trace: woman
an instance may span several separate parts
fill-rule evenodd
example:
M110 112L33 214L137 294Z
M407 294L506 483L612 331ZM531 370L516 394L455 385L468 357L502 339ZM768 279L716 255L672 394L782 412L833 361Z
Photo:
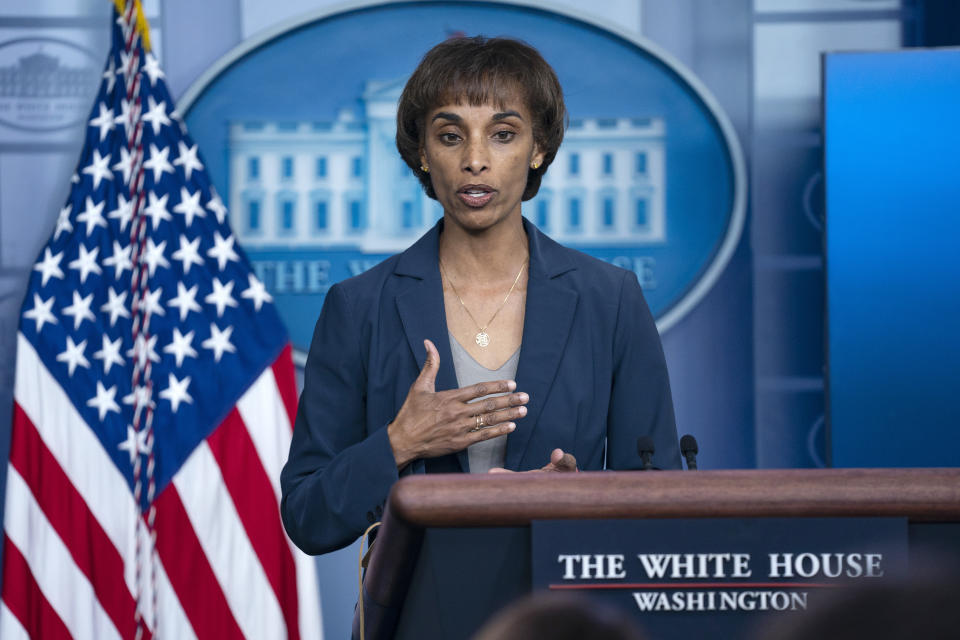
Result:
M405 473L508 470L638 469L637 437L649 434L656 444L655 464L663 469L680 467L670 388L658 335L635 275L554 243L521 216L521 202L533 197L562 140L566 114L560 86L552 69L533 48L514 40L477 38L450 39L429 51L407 83L398 107L397 147L430 196L443 204L443 219L408 250L330 289L314 332L289 459L281 475L283 522L292 540L307 553L323 553L351 543L380 514L392 484Z

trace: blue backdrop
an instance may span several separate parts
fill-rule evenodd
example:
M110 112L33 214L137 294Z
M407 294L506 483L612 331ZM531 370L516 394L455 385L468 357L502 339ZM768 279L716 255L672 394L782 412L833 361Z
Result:
M960 222L960 49L828 55L825 59L825 91L827 218L827 269L829 358L828 397L833 466L960 466L960 448L955 446L960 410L960 253L957 249Z

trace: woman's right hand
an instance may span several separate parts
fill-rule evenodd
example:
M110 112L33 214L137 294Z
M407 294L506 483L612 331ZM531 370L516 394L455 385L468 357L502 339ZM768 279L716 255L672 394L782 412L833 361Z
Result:
M526 415L526 404L529 399L526 393L511 393L517 387L514 381L504 380L475 384L464 388L437 392L434 387L439 365L439 353L431 340L424 340L427 358L419 375L412 385L404 402L394 421L388 425L388 435L399 470L415 459L439 456L463 450L474 443L510 433L515 429L515 420ZM508 394L475 403L469 401L496 393Z

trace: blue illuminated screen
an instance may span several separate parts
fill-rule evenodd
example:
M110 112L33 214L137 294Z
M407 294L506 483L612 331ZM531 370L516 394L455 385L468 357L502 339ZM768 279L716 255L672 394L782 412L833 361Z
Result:
M960 48L829 54L824 57L827 313L827 419L831 465L838 467L903 467L960 466Z

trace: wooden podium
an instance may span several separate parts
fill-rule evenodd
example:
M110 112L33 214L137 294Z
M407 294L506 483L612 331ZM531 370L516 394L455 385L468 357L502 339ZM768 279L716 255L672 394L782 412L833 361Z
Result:
M960 546L960 469L825 469L817 470L673 471L653 472L587 472L572 474L421 475L404 478L393 487L364 581L365 639L431 637L468 638L492 613L530 590L530 523L535 520L768 517L907 517L912 547L915 541L939 541ZM354 637L359 637L358 614L354 620Z

